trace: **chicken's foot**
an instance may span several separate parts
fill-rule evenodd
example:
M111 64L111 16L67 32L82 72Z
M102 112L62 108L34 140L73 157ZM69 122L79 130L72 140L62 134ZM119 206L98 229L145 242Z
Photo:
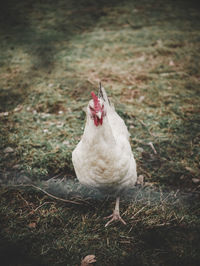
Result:
M115 208L113 212L114 213L109 216L104 218L107 219L112 218L106 223L105 227L106 227L114 221L120 220L118 221L121 221L125 226L126 224L126 222L121 218L119 210L119 205L120 197L117 197L116 199L116 203Z

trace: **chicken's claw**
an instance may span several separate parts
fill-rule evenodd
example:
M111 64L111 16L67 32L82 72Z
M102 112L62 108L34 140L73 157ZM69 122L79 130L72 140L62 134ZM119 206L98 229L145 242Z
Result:
M116 212L114 209L113 214L111 214L111 215L104 218L105 219L107 219L112 218L105 224L105 228L106 227L114 221L118 221L118 220L124 224L125 226L126 224L126 223L121 217L119 213L120 212Z

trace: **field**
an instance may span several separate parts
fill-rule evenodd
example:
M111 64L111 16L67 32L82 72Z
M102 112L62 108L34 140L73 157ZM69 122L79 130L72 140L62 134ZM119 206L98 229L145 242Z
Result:
M136 1L126 0L122 1L88 0L28 1L4 0L0 12L0 207L0 261L4 261L4 265L67 265L71 266L80 265L83 258L87 255L96 255L96 265L114 266L121 265L199 265L200 259L200 165L200 9L195 1L146 0ZM114 198L105 198L98 192L83 188L76 179L71 160L71 154L83 132L85 120L85 108L90 98L90 92L98 89L100 80L106 90L117 111L127 124L131 136L130 141L137 164L138 175L143 176L145 182L123 196L121 202L121 213L127 225L115 223L106 228L104 217L110 215L114 204Z

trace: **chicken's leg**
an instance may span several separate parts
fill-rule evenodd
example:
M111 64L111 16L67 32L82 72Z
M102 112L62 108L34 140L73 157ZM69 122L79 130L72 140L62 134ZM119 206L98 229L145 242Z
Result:
M109 215L111 216L105 217L106 219L109 218L107 219L112 218L106 223L105 227L106 227L111 223L114 221L120 220L118 221L121 221L125 226L126 224L126 222L121 218L119 210L119 205L120 197L117 197L116 199L115 210L114 208L113 214Z

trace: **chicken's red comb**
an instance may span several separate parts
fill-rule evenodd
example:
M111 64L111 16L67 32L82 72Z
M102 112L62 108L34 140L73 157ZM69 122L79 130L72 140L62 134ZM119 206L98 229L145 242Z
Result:
M92 96L94 103L94 108L97 109L98 109L100 105L98 97L97 97L93 91L92 90L91 95Z

